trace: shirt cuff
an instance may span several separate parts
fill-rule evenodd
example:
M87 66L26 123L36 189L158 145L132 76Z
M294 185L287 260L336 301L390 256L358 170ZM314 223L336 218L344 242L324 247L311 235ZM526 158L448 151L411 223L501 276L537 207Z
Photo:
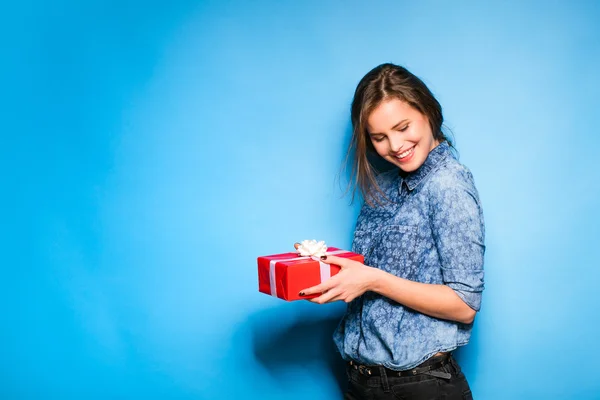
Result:
M477 312L481 309L481 292L471 292L459 290L453 288L456 294L472 309ZM453 285L448 285L451 287Z
M484 288L484 270L443 269L444 280L445 284L454 290L461 299L475 311L479 311L481 306L481 294Z

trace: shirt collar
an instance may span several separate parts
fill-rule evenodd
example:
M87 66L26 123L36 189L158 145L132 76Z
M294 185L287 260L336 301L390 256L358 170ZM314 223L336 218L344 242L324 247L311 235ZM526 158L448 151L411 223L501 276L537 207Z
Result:
M416 170L409 173L405 173L400 169L401 184L404 180L411 191L421 183L435 168L440 162L446 158L450 151L450 147L447 141L444 141L430 151L424 163Z

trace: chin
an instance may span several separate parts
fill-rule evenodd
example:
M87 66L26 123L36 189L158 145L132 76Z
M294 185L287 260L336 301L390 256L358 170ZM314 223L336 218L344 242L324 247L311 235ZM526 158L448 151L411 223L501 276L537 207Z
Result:
M401 170L407 173L410 173L415 171L419 168L405 167L399 167Z
M418 166L413 166L416 165L412 163L409 165L400 165L396 160L392 159L388 159L387 161L398 167L398 168L404 172L409 173L414 171L418 169Z

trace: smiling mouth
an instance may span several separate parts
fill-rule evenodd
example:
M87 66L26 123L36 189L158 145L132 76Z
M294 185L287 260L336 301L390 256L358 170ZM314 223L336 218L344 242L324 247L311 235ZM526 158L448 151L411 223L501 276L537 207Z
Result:
M400 160L401 160L408 157L412 155L414 151L414 145L413 147L397 155L394 155L394 157Z

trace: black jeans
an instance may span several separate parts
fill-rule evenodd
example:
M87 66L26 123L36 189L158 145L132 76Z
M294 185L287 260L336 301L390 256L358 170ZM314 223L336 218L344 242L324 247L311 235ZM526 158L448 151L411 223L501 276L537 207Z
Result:
M449 363L432 371L414 376L398 377L387 376L381 368L382 376L365 376L351 366L347 366L348 390L343 397L347 400L386 400L391 399L414 400L437 400L441 399L454 400L473 400L472 393L465 377L455 359L450 355Z

